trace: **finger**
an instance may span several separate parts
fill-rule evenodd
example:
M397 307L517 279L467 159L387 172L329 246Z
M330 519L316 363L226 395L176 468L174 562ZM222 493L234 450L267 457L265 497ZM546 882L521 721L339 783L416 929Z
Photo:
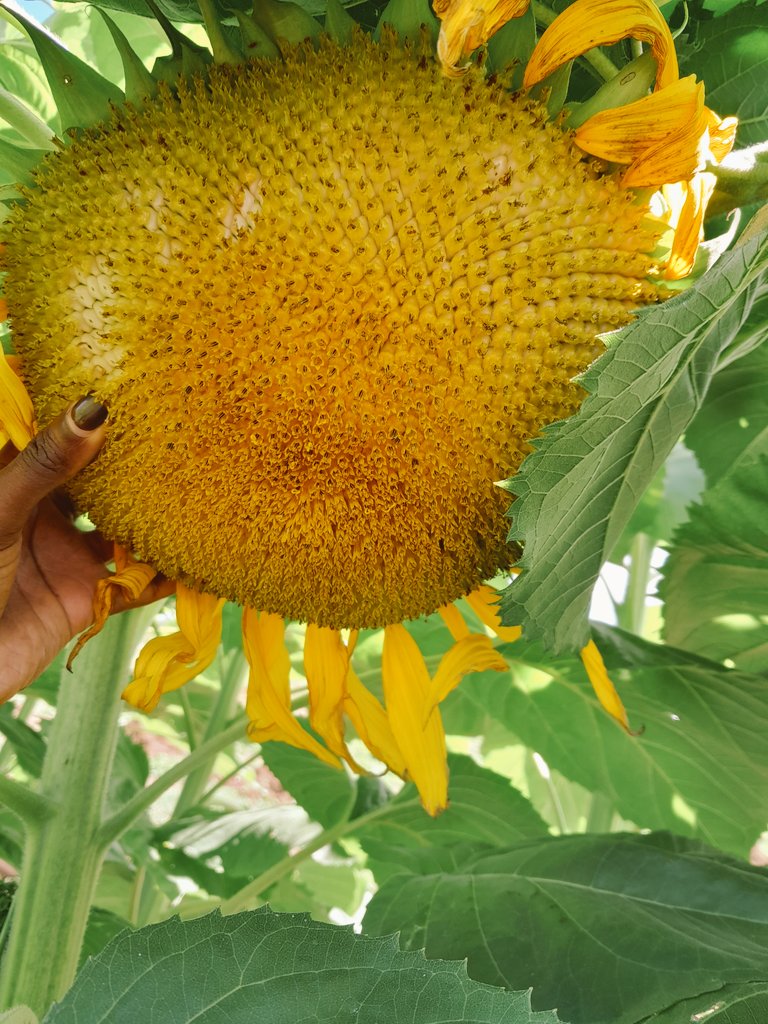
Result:
M105 439L107 410L89 395L81 399L37 435L18 456L0 471L0 549L15 544L29 516L39 502L54 489L67 481L94 458Z

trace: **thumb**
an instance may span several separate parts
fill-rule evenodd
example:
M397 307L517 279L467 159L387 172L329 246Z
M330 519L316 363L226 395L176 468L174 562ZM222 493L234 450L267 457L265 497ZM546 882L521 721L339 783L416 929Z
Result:
M50 492L64 483L92 460L103 443L106 433L104 425L108 413L106 407L100 404L90 395L81 399L39 433L0 473L0 537L7 542L21 531L34 508Z

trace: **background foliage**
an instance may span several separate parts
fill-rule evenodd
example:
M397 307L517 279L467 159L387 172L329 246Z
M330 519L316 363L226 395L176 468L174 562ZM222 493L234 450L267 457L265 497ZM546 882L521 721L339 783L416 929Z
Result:
M77 982L45 1022L270 1020L615 1024L753 1024L768 1017L768 851L759 839L768 822L768 412L768 236L765 231L734 241L758 204L751 192L738 204L726 175L718 190L721 212L707 227L712 238L732 227L728 252L687 291L608 339L609 349L583 381L591 394L577 416L548 430L516 479L511 534L525 542L525 572L505 593L505 615L525 623L526 640L502 647L510 671L472 675L447 699L443 716L450 736L451 806L437 821L425 817L412 786L400 787L388 777L351 777L281 743L255 747L244 742L241 707L245 672L237 609L226 607L223 649L203 677L167 698L151 718L123 712L106 814L122 816L100 874ZM681 70L706 80L710 106L741 118L739 141L760 169L768 136L768 4L715 0L663 8L679 35ZM43 765L62 667L60 660L0 714L3 772L33 787ZM0 91L22 98L43 124L56 128L56 109L29 39L0 22ZM97 10L60 4L46 21L71 49L115 82L122 74L112 35ZM597 641L638 734L625 734L601 711L574 649L592 635ZM168 49L143 0L108 0L111 15L147 66ZM0 808L1 871L12 880L20 866L24 830L16 814ZM439 619L408 624L432 666L451 643ZM360 677L379 690L381 635L371 631L359 639ZM296 709L307 703L301 660L302 626L290 626ZM177 22L200 22L199 8L182 0L161 0L159 7ZM33 145L5 115L0 104L0 141ZM149 634L173 628L172 600L149 625ZM574 71L574 89L594 89L591 67ZM12 905L14 882L0 888L0 917ZM375 25L380 7L359 4L364 20ZM301 0L309 12L323 16L323 0ZM724 218L733 205L743 206L741 225ZM202 43L199 24L184 29Z

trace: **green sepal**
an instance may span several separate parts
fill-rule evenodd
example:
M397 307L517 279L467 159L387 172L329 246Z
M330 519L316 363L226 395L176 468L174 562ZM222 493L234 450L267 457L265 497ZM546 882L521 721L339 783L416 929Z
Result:
M440 23L434 14L427 0L389 0L380 17L374 33L374 39L378 41L384 25L389 25L395 30L400 39L407 40L418 44L421 40L423 27L427 29L433 47L439 33Z
M155 80L174 84L179 77L189 77L197 73L202 73L213 61L213 56L208 49L197 44L182 34L168 19L153 0L146 0L147 4L166 35L172 48L172 54L156 58L151 74Z
M588 118L604 110L619 108L644 97L653 86L656 78L657 64L650 51L646 51L628 64L612 79L601 86L591 98L579 104L572 109L567 122L569 128L576 128L583 124Z
M6 89L0 88L0 117L4 120L24 139L33 146L42 149L52 149L54 133L46 123L24 103Z
M96 8L106 24L120 56L123 66L125 78L125 93L126 99L137 107L141 107L146 99L154 96L157 91L157 83L130 45L124 34L112 19L102 8Z
M26 185L33 185L32 172L39 164L47 150L20 148L5 140L0 139L0 168L8 173L14 182Z
M111 106L123 103L124 95L120 89L79 58L70 53L43 28L27 17L0 4L0 14L12 23L17 22L29 36L36 50L42 65L57 107L62 133L70 128L87 127L109 120Z
M566 99L573 61L568 61L532 88L530 92L531 97L545 103L551 120L561 112Z
M279 48L283 42L293 46L303 42L307 39L317 40L321 34L320 24L310 14L296 3L279 0L255 0L252 16L254 21Z
M240 11L232 11L238 20L242 43L242 48L248 57L272 59L279 57L280 52L277 46L259 26L250 15Z
M529 7L523 16L513 18L500 28L487 43L487 69L491 72L505 72L509 68L512 72L508 85L511 90L519 90L522 86L525 67L536 43L536 23L532 7Z
M347 45L351 42L356 24L355 20L350 16L338 0L327 0L325 23L325 30L331 39L343 46Z

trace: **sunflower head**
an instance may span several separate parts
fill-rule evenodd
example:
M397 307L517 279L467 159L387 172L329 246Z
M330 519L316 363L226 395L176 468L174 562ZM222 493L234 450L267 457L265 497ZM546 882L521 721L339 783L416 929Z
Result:
M71 485L73 498L119 546L122 572L138 579L137 560L178 581L179 637L141 660L127 696L146 708L201 669L215 652L223 598L245 605L245 643L252 670L248 709L254 739L278 738L351 763L342 728L345 714L374 753L417 784L433 812L445 803L444 775L433 768L445 745L436 705L468 670L503 667L486 634L471 636L451 603L469 594L493 631L502 632L485 579L509 568L517 553L504 542L508 498L497 483L514 474L542 427L575 411L582 395L574 379L601 351L599 335L628 322L636 308L664 297L660 282L691 267L705 196L695 176L732 143L732 128L704 107L702 86L679 77L669 30L652 3L578 0L543 34L526 65L523 90L510 92L521 34L495 57L499 75L466 58L527 4L443 2L434 6L441 23L435 57L428 13L392 0L373 39L354 26L339 5L329 6L325 37L314 20L292 4L261 0L251 15L237 13L238 36L201 2L213 54L194 47L163 17L173 54L150 75L114 27L133 103L126 103L86 65L69 64L25 21L46 68L55 78L63 127L78 127L38 162L5 224L4 288L26 393L7 366L2 369L3 421L15 444L43 421L86 392L110 407L109 438L98 460ZM655 91L637 96L609 88L583 108L561 111L560 68L590 48L630 35L649 43ZM281 642L284 619L309 622L305 652L311 720L324 748L290 716L289 665ZM448 662L431 678L401 622L440 610L456 641ZM352 660L357 629L384 627L384 706L359 683ZM674 215L651 214L651 199L664 188L683 196ZM101 592L99 616L110 609Z

